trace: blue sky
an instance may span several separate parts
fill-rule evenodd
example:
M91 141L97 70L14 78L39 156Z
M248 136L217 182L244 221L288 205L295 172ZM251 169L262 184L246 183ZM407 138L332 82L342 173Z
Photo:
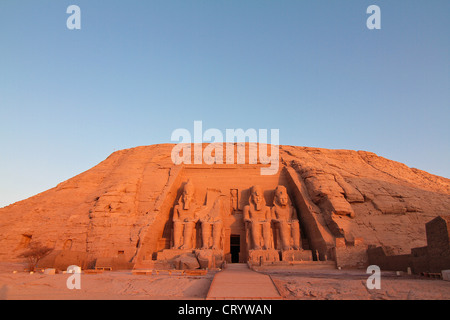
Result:
M94 166L116 150L160 143L170 143L171 132L179 127L193 131L194 120L202 120L204 128L280 129L280 144L338 149L365 150L441 176L450 177L449 157L450 81L450 40L449 33L450 1L370 1L358 0L334 1L204 0L117 1L83 0L0 0L0 207L44 191ZM73 3L81 8L81 30L68 30L66 8ZM381 8L381 30L368 30L366 8L373 3Z

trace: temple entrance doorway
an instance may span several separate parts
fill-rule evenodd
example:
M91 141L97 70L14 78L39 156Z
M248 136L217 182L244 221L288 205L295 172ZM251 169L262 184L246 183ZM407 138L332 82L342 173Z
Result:
M231 235L230 240L230 244L231 262L234 263L239 263L240 261L240 235Z

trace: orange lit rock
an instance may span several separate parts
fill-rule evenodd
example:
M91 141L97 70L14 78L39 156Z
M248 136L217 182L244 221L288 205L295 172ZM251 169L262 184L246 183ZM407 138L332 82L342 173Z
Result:
M194 198L199 210L187 247L189 260L201 257L202 265L212 266L210 256L196 252L204 246L208 250L222 250L216 255L228 262L236 261L245 262L249 259L248 233L244 221L244 208L250 204L252 186L259 186L267 207L274 207L275 190L279 186L285 187L298 218L300 239L288 242L284 239L285 249L300 243L309 260L310 252L318 252L322 260L337 260L344 264L353 251L357 252L357 264L363 263L362 249L369 245L381 246L394 254L409 253L412 248L426 246L425 223L440 215L447 215L450 204L450 180L362 151L336 150L288 146L280 146L280 168L275 176L260 175L261 164L209 164L173 165L171 158L172 145L167 144L133 148L116 152L95 167L46 191L28 199L0 209L0 261L17 260L18 255L34 240L59 251L85 252L91 262L98 258L119 258L136 267L154 266L157 260L165 251L174 248L173 214L187 181L191 181L195 188ZM265 249L263 240L261 249L273 250L278 253L254 254L260 257L266 255L271 260L295 259L305 254L284 253L279 229L270 221L270 235L261 228L261 233L270 238ZM335 256L343 251L340 260ZM214 234L214 222L218 231ZM204 234L201 222L205 223Z

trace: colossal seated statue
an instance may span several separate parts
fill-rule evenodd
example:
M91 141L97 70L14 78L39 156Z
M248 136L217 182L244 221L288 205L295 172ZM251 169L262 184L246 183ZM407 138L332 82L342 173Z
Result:
M271 226L271 212L270 208L266 206L262 189L258 186L253 186L251 189L251 194L249 200L249 205L245 206L243 211L244 217L244 221L246 224L246 228L250 230L251 243L247 243L250 250L272 249ZM261 228L262 230L262 238L261 235ZM261 246L261 241L264 244Z
M179 199L178 204L174 207L173 218L173 230L174 242L173 249L193 249L192 239L195 226L198 220L197 213L197 206L195 202L194 195L194 187L191 181L188 181L184 186L182 194Z
M300 232L299 223L296 210L291 203L286 188L283 186L278 186L275 191L274 204L272 208L272 219L275 228L279 230L279 234L281 239L281 246L283 250L300 249Z
M218 199L214 204L213 208L199 219L201 224L202 236L202 249L210 249L217 250L221 249L220 243L222 234L223 224L221 213L221 203ZM212 244L210 243L212 239Z

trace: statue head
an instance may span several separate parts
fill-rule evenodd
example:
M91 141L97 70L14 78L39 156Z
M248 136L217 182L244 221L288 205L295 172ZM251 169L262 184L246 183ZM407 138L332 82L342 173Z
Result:
M284 207L290 204L289 198L286 187L279 185L275 190L275 198L274 200L275 204L280 205L278 206Z
M249 202L254 204L256 210L261 210L265 205L265 201L263 191L261 187L259 186L253 186L251 189L251 194Z
M188 210L189 209L191 204L194 200L194 187L191 181L189 179L188 181L184 186L182 194L180 198L180 200L179 204L183 203L183 208L184 210Z

